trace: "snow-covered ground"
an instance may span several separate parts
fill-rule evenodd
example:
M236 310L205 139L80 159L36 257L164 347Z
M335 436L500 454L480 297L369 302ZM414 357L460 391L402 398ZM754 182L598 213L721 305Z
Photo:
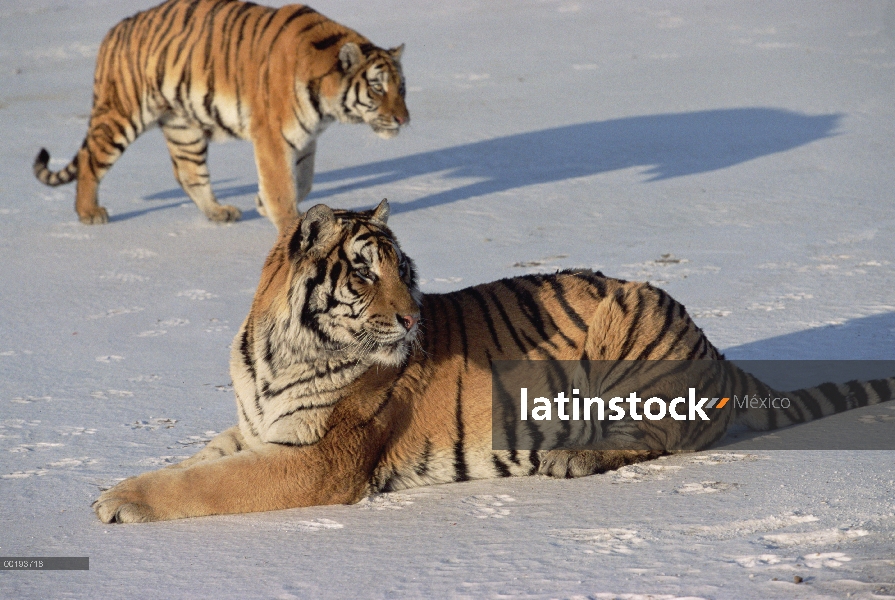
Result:
M895 452L706 451L567 482L533 478L444 485L382 496L360 504L130 526L102 525L89 507L102 486L191 454L209 437L235 423L227 347L248 309L275 228L253 210L256 176L250 145L241 141L211 147L211 174L219 197L242 208L245 220L225 227L207 222L176 185L160 133L150 131L129 149L101 185L101 200L113 217L107 226L83 227L73 213L74 185L50 190L32 178L31 163L41 145L49 148L56 169L74 154L85 134L95 54L106 29L147 4L136 0L2 0L0 9L0 556L90 556L90 571L0 572L0 597L308 598L312 597L895 598ZM895 358L895 1L697 1L445 0L430 2L321 0L314 7L384 45L407 44L404 61L412 123L397 139L383 142L362 126L333 126L320 140L315 187L309 202L360 208L390 198L393 228L420 269L424 291L444 291L505 276L572 266L594 267L614 276L653 281L682 301L713 341L733 358Z

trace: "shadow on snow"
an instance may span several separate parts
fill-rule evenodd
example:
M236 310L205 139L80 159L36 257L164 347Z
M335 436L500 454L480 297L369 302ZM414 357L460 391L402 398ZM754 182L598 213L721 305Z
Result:
M633 117L577 124L512 135L345 168L315 173L315 188L307 201L317 203L337 195L438 173L444 179L476 179L474 183L463 183L455 187L392 206L392 213L421 209L527 186L564 180L635 167L645 167L646 183L718 170L761 157L785 151L834 135L843 114L833 114L812 116L786 110L769 108L738 108ZM241 185L218 189L216 195L220 199L257 193L257 185ZM146 200L185 198L183 191L178 188L146 196Z

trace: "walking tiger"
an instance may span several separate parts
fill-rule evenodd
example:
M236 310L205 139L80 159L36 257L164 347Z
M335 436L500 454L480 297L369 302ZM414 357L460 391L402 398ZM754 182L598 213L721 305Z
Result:
M206 160L209 139L239 138L253 141L258 177L257 209L282 231L298 214L297 206L311 192L317 138L331 122L366 123L382 138L392 138L409 121L401 63L403 45L389 50L378 48L360 34L331 20L307 6L291 5L276 9L236 0L170 0L122 21L109 31L100 47L94 79L93 105L86 136L73 161L56 173L49 169L50 154L41 148L32 170L40 181L54 187L77 179L75 210L83 224L108 223L108 211L98 204L98 186L103 177L131 143L150 126L159 125L165 138L177 181L200 210L212 221L234 221L242 217L238 207L219 204L212 191Z
M358 501L369 494L429 484L540 473L555 477L577 477L613 469L674 451L661 441L673 438L696 450L712 445L736 421L760 430L809 420L840 411L892 399L895 379L822 386L792 393L791 408L746 412L729 402L710 423L671 420L627 422L628 447L599 450L492 450L491 362L498 360L724 359L678 302L649 283L626 282L583 269L505 279L445 294L423 294L418 290L414 265L386 224L389 208L385 200L373 211L349 212L316 205L284 231L265 262L250 312L233 342L230 367L237 400L238 424L216 437L200 453L176 465L125 480L103 493L93 507L103 522L137 522ZM737 368L737 387L764 398L772 389Z

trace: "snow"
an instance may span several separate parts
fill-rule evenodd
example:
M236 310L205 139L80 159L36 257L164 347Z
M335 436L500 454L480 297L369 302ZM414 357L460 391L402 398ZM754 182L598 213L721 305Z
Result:
M85 133L95 52L108 27L147 4L133 0L3 0L0 11L0 385L0 556L90 556L89 572L0 572L0 596L7 598L155 597L175 598L438 597L601 598L895 598L895 453L880 451L706 451L576 480L521 478L417 488L341 506L125 526L102 525L89 507L103 486L192 454L210 437L235 423L227 347L245 315L275 230L252 206L257 180L249 143L213 145L210 170L218 197L242 208L245 220L232 225L209 224L175 183L161 134L151 130L130 147L99 188L113 221L105 226L82 226L73 213L74 186L47 189L31 176L32 158L46 145L58 169L74 154ZM403 42L411 125L398 138L385 142L361 126L333 126L320 139L313 202L363 209L388 196L393 208L390 224L418 265L425 291L445 291L505 276L575 266L598 268L612 276L651 280L685 304L716 345L733 358L895 359L895 215L891 199L895 183L895 3L878 1L609 1L423 2L320 0L314 7L387 47Z

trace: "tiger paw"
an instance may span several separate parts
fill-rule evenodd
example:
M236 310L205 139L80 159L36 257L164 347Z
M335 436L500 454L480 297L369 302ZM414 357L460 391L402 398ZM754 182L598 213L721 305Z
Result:
M109 219L107 211L104 207L96 206L96 207L79 211L78 212L81 223L90 225L97 224L103 224L108 223Z
M150 506L146 503L146 499L139 481L142 477L132 477L103 492L93 504L93 509L100 520L105 523L135 523L159 520Z
M572 478L586 476L596 473L599 469L598 452L592 451L553 450L548 453L541 462L538 470L538 474L561 478Z
M220 222L233 222L238 221L241 217L241 212L237 207L230 205L218 205L207 211L206 215L211 221Z

